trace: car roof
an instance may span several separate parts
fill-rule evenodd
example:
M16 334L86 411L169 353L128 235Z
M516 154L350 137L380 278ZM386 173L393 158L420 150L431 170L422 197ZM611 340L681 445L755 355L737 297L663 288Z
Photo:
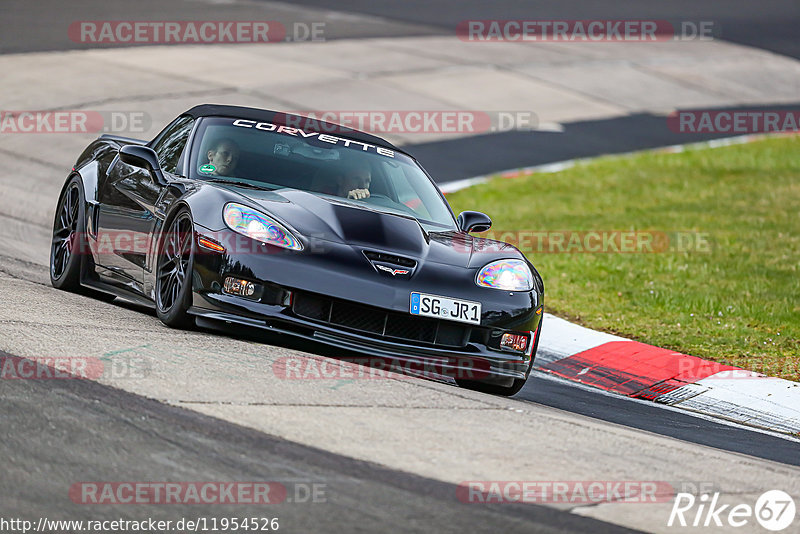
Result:
M195 118L217 116L236 118L259 121L269 122L280 125L295 126L298 122L307 121L301 129L305 131L314 131L322 133L341 135L354 140L387 148L407 154L404 150L398 148L389 142L377 136L337 124L289 113L263 109L228 105L202 104L194 107L184 113Z

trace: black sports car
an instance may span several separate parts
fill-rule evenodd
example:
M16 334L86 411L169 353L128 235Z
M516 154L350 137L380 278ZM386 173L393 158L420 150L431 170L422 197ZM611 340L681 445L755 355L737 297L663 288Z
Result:
M381 138L337 125L272 111L230 106L200 105L179 116L150 142L103 134L80 155L60 194L53 230L50 275L54 287L112 298L116 296L154 306L161 321L172 327L242 325L299 337L351 351L400 362L423 362L449 373L460 385L507 396L520 391L530 371L538 343L543 309L543 281L533 266L514 246L469 235L490 229L491 221L485 214L467 211L455 217L443 195L414 158Z

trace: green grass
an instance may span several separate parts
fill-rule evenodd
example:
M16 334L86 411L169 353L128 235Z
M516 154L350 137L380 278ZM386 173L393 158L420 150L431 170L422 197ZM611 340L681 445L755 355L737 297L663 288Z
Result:
M542 253L520 246L544 277L546 291L545 304L549 312L594 328L696 356L794 380L800 380L800 136L789 136L716 149L697 149L675 154L652 152L626 157L606 157L553 174L533 174L513 179L498 179L447 196L456 213L468 209L485 211L495 222L489 234L498 237L502 231L597 231L626 230L662 232L697 232L708 238L711 250L668 251L653 253Z

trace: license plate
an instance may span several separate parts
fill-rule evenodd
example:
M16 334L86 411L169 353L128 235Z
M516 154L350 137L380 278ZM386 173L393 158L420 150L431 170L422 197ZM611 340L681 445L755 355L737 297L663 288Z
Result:
M481 312L481 304L477 302L462 300L441 296L411 292L410 313L416 315L474 324L480 324Z

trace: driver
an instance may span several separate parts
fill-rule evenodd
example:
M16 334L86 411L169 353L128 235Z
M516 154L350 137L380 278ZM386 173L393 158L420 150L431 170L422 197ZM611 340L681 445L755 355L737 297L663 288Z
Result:
M355 163L345 170L339 182L337 195L343 197L350 199L365 199L370 197L371 171L368 163L362 160Z
M207 152L208 164L212 165L215 169L210 174L220 176L231 176L238 162L240 150L236 142L229 138L220 138L213 143Z

